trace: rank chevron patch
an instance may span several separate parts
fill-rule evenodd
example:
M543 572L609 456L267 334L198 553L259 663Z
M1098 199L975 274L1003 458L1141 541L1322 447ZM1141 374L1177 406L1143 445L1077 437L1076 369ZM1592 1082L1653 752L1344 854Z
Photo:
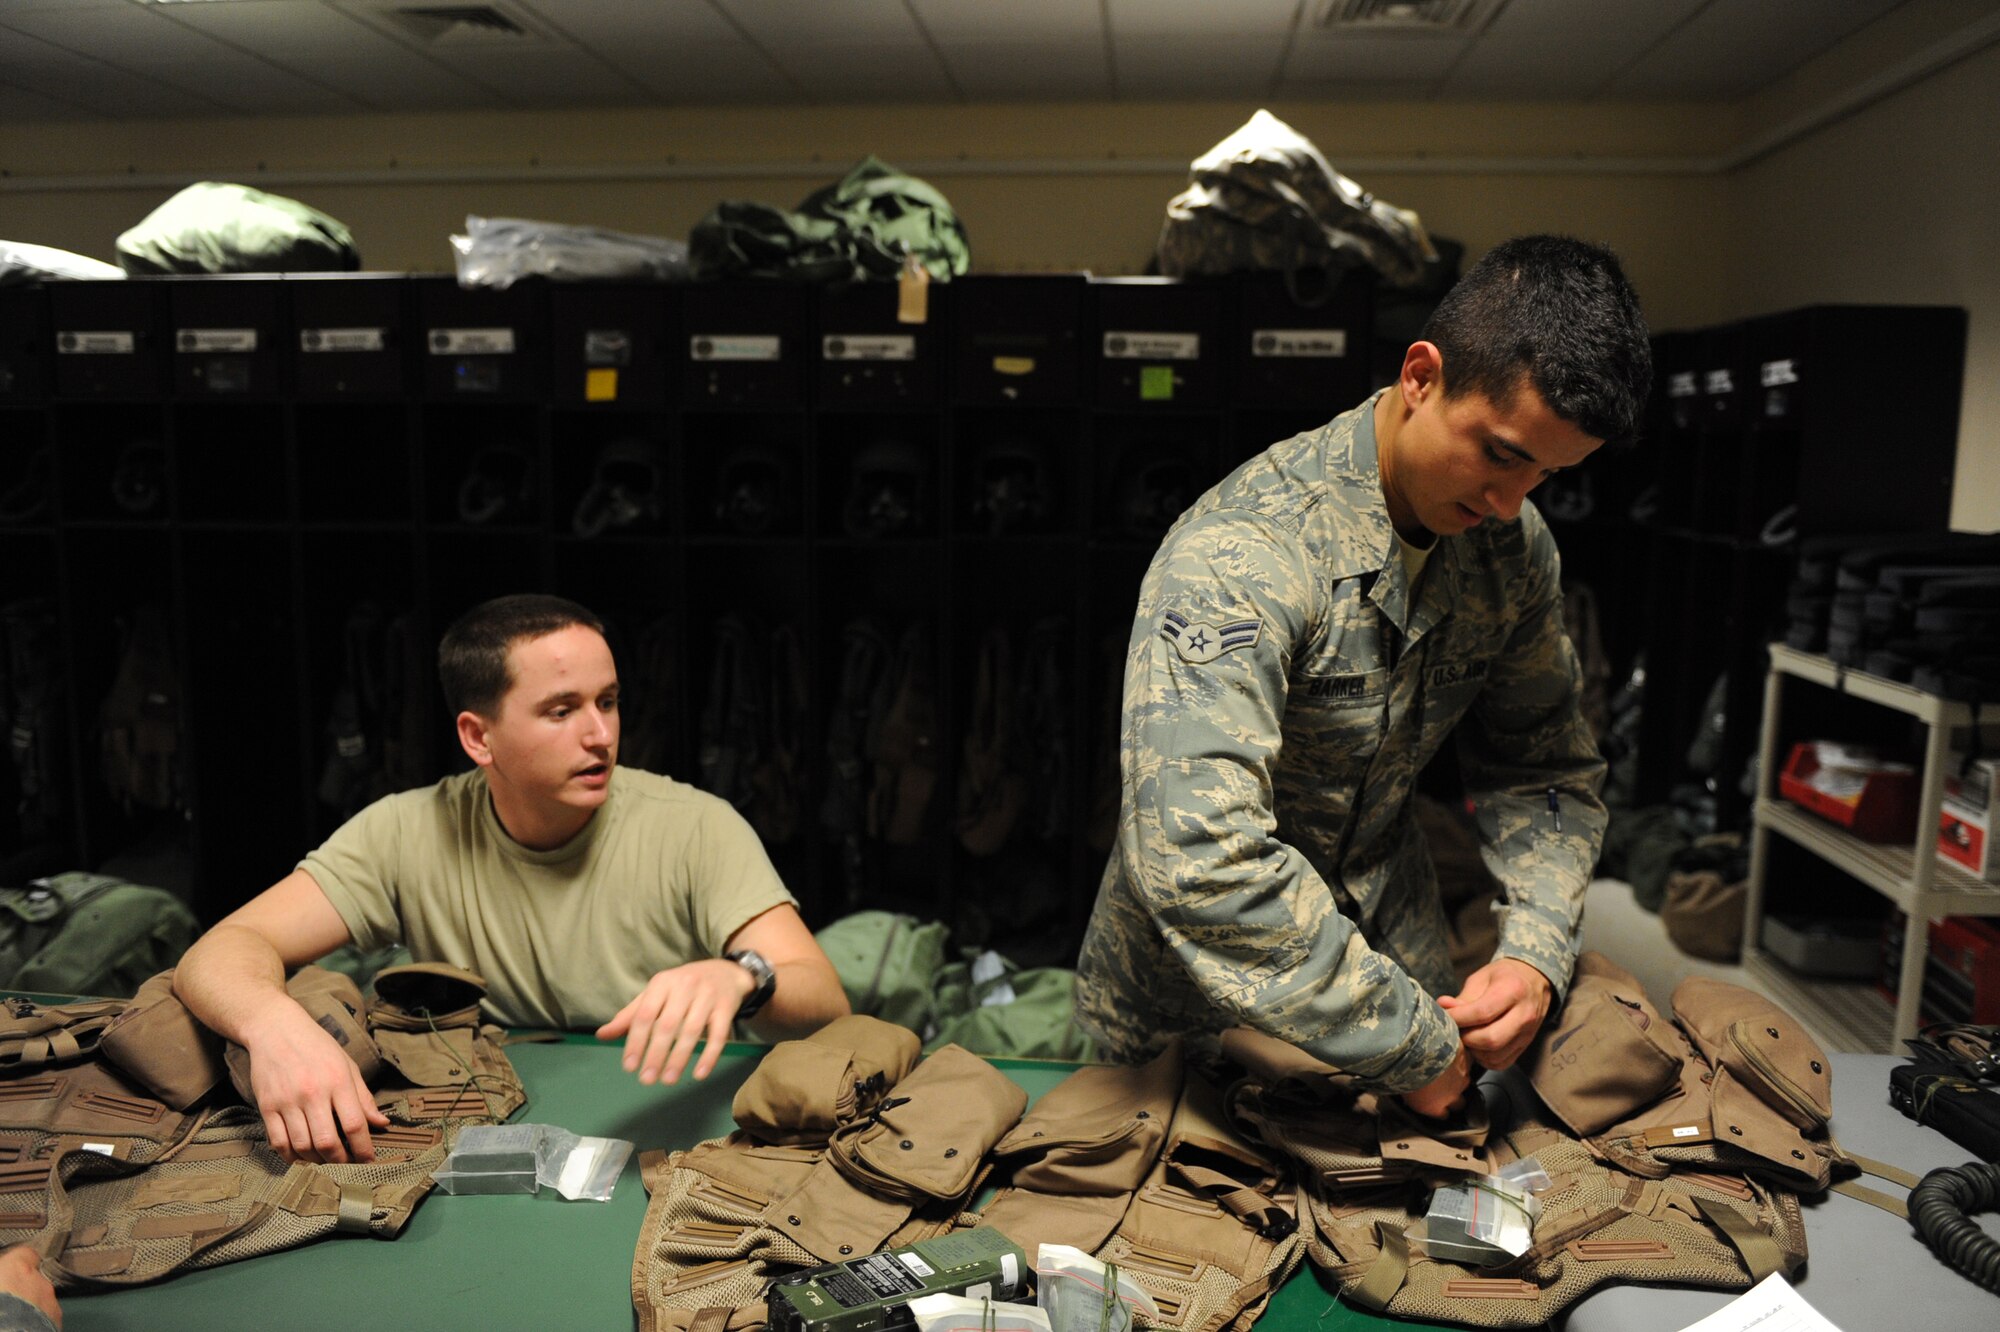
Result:
M1256 644L1261 634L1261 621L1254 618L1236 620L1220 625L1191 621L1177 612L1168 611L1162 616L1160 634L1174 645L1183 659L1194 664L1208 664L1227 652Z

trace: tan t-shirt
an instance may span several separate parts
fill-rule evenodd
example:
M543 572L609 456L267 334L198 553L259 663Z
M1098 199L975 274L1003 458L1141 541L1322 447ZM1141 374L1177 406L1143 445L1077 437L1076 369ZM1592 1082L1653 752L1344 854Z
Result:
M660 970L719 955L731 933L773 906L793 903L754 831L732 806L713 795L647 771L617 767L605 803L578 837L554 851L529 851L507 835L491 805L484 773L476 769L425 788L385 797L361 811L299 865L319 884L363 950L404 942L418 960L446 961L476 971L488 981L487 1009L497 1021L516 1026L590 1029L611 1018Z

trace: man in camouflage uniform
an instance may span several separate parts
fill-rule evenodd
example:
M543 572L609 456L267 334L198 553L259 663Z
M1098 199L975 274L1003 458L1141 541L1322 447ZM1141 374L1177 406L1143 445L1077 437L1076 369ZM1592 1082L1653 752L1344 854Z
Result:
M1471 1058L1496 1069L1515 1060L1565 990L1606 813L1597 795L1605 767L1579 709L1580 667L1563 628L1556 547L1526 495L1541 479L1630 434L1650 384L1650 354L1636 298L1610 253L1563 237L1528 237L1500 245L1449 293L1406 356L1397 383L1321 428L1271 447L1198 500L1168 533L1142 585L1125 678L1120 827L1079 962L1078 1017L1112 1059L1139 1060L1177 1034L1211 1057L1220 1031L1242 1023L1279 1037L1432 1115L1446 1112L1469 1084ZM1411 811L1418 772L1454 730L1487 864L1504 889L1497 953L1455 996L1437 880Z

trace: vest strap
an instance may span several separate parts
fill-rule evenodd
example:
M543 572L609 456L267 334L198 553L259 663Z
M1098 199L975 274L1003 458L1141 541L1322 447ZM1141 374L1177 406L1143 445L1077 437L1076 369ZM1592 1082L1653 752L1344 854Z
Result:
M1696 1196L1693 1200L1704 1216L1721 1230L1743 1259L1750 1272L1752 1285L1783 1269L1782 1251L1774 1238L1760 1230L1738 1210L1726 1204Z

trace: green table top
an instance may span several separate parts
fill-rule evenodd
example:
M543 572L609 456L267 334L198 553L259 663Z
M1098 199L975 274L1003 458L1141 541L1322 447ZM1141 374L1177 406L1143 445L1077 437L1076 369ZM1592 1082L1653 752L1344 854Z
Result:
M692 1145L730 1130L730 1100L766 1047L732 1044L709 1079L670 1087L644 1087L619 1067L619 1048L574 1035L556 1044L518 1044L508 1050L528 1088L529 1103L516 1120L555 1124L581 1134L628 1139L636 1148L609 1203L567 1202L549 1190L534 1196L450 1196L435 1191L420 1205L402 1235L392 1241L335 1237L289 1251L180 1275L152 1287L70 1294L63 1300L66 1332L102 1332L109 1329L288 1329L354 1332L357 1327L468 1329L629 1329L634 1323L630 1289L631 1267L647 1198L637 1170L639 1151ZM1388 1324L1335 1301L1307 1268L1280 1292L1258 1326L1273 1332L1326 1332ZM1034 1098L1054 1087L1074 1066L1034 1061L993 1061Z

